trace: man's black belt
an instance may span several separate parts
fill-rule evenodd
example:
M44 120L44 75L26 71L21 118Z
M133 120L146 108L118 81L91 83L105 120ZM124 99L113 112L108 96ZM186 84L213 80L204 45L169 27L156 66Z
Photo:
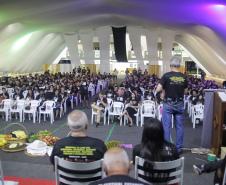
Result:
M179 102L184 100L184 98L183 97L175 98L170 98L169 97L165 98L165 101L168 102Z

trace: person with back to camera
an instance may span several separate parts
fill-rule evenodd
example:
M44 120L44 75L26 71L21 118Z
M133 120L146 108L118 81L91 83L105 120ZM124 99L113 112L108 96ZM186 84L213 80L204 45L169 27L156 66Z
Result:
M110 148L104 155L103 164L104 170L107 176L106 178L99 180L95 182L90 183L89 185L148 185L148 184L130 177L129 178L130 164L129 158L125 150L124 150L120 148Z
M70 131L69 136L61 139L56 142L53 148L52 155L51 153L50 160L53 165L54 163L54 157L57 156L66 160L74 162L90 162L102 159L107 149L103 141L99 139L87 136L88 120L87 116L84 112L77 110L73 110L68 116L68 125L70 129Z
M179 153L183 152L182 151L184 135L184 101L183 103L184 97L184 92L186 91L188 83L186 77L183 73L179 72L179 69L181 61L181 57L179 56L173 56L170 61L170 65L171 71L164 74L161 79L158 85L157 86L155 94L162 91L163 89L165 92L165 96L163 104L163 108L162 119L164 131L164 136L167 141L170 141L171 133L171 129L172 115L174 118L174 122L176 130L176 146Z
M164 132L162 124L159 120L155 119L151 118L153 119L149 119L145 122L143 131L142 135L141 144L136 145L133 149L133 163L135 163L135 158L136 156L140 157L149 161L155 161L160 162L171 161L175 160L179 158L179 154L178 153L175 145L169 142L164 139ZM145 163L144 162L144 166L149 164ZM162 181L166 180L163 178L159 181L164 180ZM145 167L149 168L149 165ZM166 173L166 178L168 178Z
M151 118L146 121L145 122L143 131L142 135L141 144L136 145L133 150L133 161L135 160L135 156L138 156L151 161L170 161L178 159L179 157L177 150L175 145L171 143L164 139L164 132L162 124L159 120L152 118Z

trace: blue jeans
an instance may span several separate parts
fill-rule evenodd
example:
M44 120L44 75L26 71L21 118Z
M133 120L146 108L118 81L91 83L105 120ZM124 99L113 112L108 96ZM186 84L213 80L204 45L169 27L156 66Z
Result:
M163 107L162 120L164 131L164 139L170 142L171 131L172 117L173 115L174 117L174 123L176 130L176 147L178 151L181 151L182 146L183 147L184 129L184 102L182 101L178 101L180 102L164 102Z

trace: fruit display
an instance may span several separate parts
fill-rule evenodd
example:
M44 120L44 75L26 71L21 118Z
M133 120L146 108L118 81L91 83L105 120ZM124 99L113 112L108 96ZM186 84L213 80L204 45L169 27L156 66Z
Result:
M27 143L32 143L34 141L39 139L38 135L33 133L29 135L27 141L29 142Z
M55 144L56 141L60 139L59 138L51 135L47 135L49 136L43 136L39 139L44 142L48 145L50 146Z
M59 138L54 136L53 135L50 131L46 130L41 130L43 131L40 131L36 134L32 133L34 134L29 135L28 142L31 143L36 140L40 140L44 142L48 145L50 146L55 144L56 141L60 139Z
M2 148L3 151L8 152L17 152L25 150L26 144L22 142L17 142L13 143L9 143L5 144Z
M7 140L5 138L1 138L0 136L0 147L5 146L3 145L7 144Z
M27 138L27 136L25 132L21 130L17 130L10 133L11 134L6 134L4 138L8 141L13 141L22 140Z
M27 137L27 136L25 132L21 130L17 130L15 131L14 131L10 134L14 137L12 138L22 139L26 139Z
M0 134L0 138L5 138L6 135L4 134Z
M39 137L44 136L52 135L52 133L50 131L46 130L42 130L37 133L37 134Z

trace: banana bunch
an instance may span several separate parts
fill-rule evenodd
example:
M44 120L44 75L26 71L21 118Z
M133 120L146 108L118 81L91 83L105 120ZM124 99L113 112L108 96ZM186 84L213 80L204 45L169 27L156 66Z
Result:
M27 137L26 133L25 132L21 130L16 130L18 131L14 131L11 133L13 137L17 138L18 139L26 139Z
M5 146L3 145L7 144L7 142L5 138L0 138L0 147Z

